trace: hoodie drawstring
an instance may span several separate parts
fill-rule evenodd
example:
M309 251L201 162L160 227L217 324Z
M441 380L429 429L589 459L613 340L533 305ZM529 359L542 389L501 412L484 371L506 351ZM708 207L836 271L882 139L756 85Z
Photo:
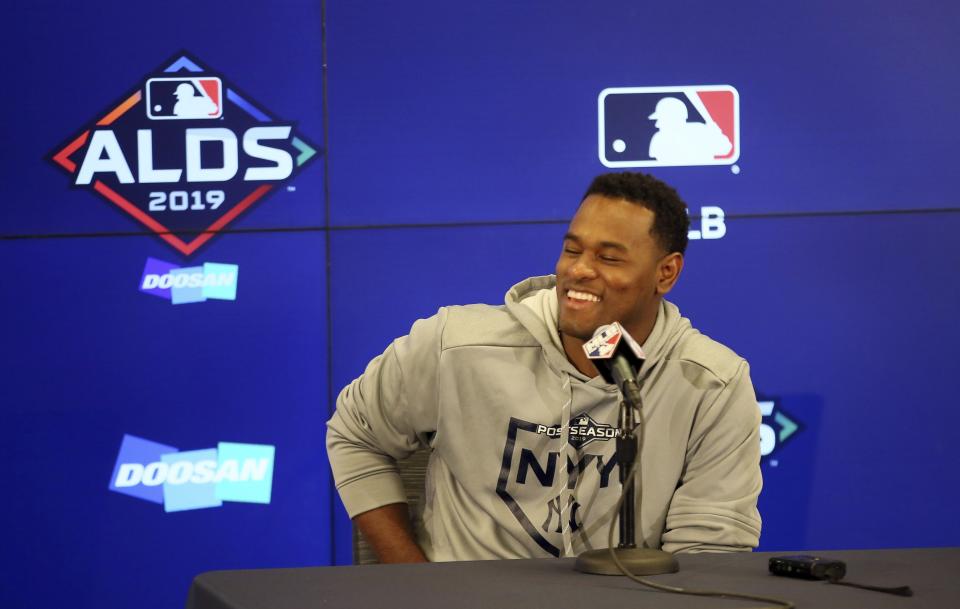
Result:
M571 523L572 507L571 478L575 481L577 457L576 451L570 442L570 426L573 395L570 375L564 371L563 375L562 390L566 396L566 398L561 408L562 443L559 456L561 463L560 471L564 473L559 476L562 486L559 497L560 505L560 520L563 544L562 557L568 557L573 556ZM572 462L574 471L568 469Z

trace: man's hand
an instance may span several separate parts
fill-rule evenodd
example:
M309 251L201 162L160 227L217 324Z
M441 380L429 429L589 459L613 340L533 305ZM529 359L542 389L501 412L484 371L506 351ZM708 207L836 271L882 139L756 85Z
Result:
M405 563L428 562L426 558L414 539L411 528L407 503L397 503L384 506L359 514L353 518L353 521L372 548L381 563Z

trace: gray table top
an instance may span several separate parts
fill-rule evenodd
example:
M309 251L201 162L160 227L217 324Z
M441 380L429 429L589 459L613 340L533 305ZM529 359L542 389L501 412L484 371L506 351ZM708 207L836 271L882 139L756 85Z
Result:
M513 607L555 609L568 607L611 608L706 608L727 609L764 607L764 603L735 599L719 599L665 593L643 587L623 577L585 575L573 570L573 559L536 559L524 560L224 571L206 572L196 577L190 589L186 609L214 609L413 608L501 609ZM803 552L846 561L847 571L845 581L884 586L910 585L915 594L910 598L811 581L772 576L767 571L768 558L792 552L677 555L680 572L648 578L664 584L700 589L713 589L782 598L801 608L868 609L941 607L948 609L960 608L960 548L929 548L921 549Z

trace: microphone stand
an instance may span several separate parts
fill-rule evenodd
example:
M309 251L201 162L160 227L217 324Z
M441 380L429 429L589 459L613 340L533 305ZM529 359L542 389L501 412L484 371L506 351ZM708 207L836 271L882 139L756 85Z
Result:
M592 550L582 553L576 558L575 569L585 573L605 575L624 575L617 561L633 575L652 575L677 572L679 567L673 555L664 551L650 548L637 548L635 540L635 482L629 479L638 455L638 442L642 448L645 428L642 412L639 387L634 379L629 377L616 384L621 386L624 399L620 404L619 422L620 433L616 440L616 450L619 468L619 476L624 496L621 501L619 513L619 543L617 547ZM639 438L634 435L634 429L638 427L635 412L639 413ZM637 477L643 477L639 467ZM616 555L616 562L612 554Z

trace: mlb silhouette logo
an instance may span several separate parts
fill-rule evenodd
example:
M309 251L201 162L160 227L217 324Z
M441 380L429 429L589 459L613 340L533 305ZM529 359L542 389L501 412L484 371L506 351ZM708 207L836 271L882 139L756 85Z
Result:
M148 119L156 120L216 119L222 117L222 81L216 77L193 77L191 78L152 78L148 80L145 87L147 100L146 106Z
M618 322L603 327L586 343L582 346L589 359L607 359L612 357L621 339L622 333Z
M600 93L598 103L599 143L599 157L604 166L611 168L722 165L733 165L740 156L739 94L734 87L727 85L607 88Z

